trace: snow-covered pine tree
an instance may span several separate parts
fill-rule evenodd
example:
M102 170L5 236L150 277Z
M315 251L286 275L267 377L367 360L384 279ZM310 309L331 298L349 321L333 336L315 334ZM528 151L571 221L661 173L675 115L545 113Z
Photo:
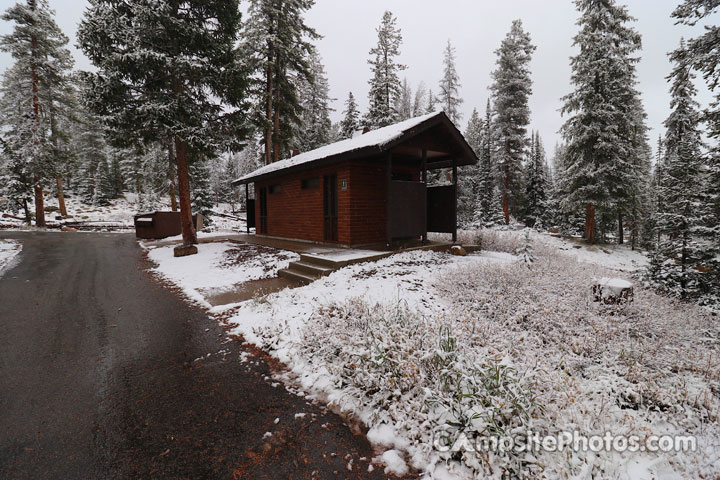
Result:
M192 219L188 169L191 152L210 154L222 147L238 145L245 135L245 98L247 79L240 52L236 47L241 21L238 0L188 0L180 2L92 0L77 33L81 49L99 70L87 76L91 84L89 99L93 109L109 123L116 140L158 142L173 138L176 152L182 232L184 244L198 243Z
M390 11L385 11L380 26L377 30L378 36L378 44L369 51L371 58L367 61L371 66L372 76L369 82L369 108L364 120L365 126L374 129L390 125L396 122L398 117L397 106L402 90L399 73L407 67L397 62L397 58L400 54L400 46L402 42L402 36L401 31L396 25L397 20Z
M631 161L635 154L632 135L635 126L634 110L637 106L633 99L637 98L635 67L638 59L632 55L641 47L641 36L626 23L634 20L624 6L618 6L614 0L574 0L581 15L578 23L580 30L574 39L574 45L580 46L580 53L571 59L573 92L564 97L563 113L571 115L561 129L567 144L568 165L565 172L568 194L564 201L568 209L585 210L585 237L590 244L596 240L596 210L600 217L615 218L619 200L625 201L629 177L632 173Z
M101 159L97 165L97 182L92 201L93 205L104 206L108 205L112 199L114 194L114 188L112 180L110 168L106 159Z
M19 91L15 93L23 98L22 108L26 109L32 120L23 122L22 129L29 129L30 145L24 147L21 157L28 161L27 170L32 177L35 203L36 225L45 226L43 190L47 182L48 177L52 176L52 159L48 150L50 133L49 116L41 114L42 109L47 107L50 89L58 89L58 79L65 78L67 69L71 67L71 58L66 46L68 39L58 27L53 17L54 13L50 8L46 0L28 0L24 2L19 2L7 9L0 19L16 24L13 31L6 35L0 36L0 51L9 52L14 60L13 73L16 77Z
M417 117L425 114L425 108L427 104L427 99L426 99L428 92L425 83L421 81L418 85L414 96L412 117Z
M494 160L498 177L498 187L501 194L505 223L509 224L511 215L517 215L524 191L522 183L522 164L527 152L529 141L527 137L527 128L530 118L528 99L532 92L532 83L529 66L532 55L536 48L531 42L530 36L523 28L521 20L514 20L511 29L496 51L497 59L497 68L492 74L493 82L491 86L495 115L494 128L498 148Z
M464 135L466 140L480 160L477 165L473 165L464 167L460 167L460 173L458 177L458 220L460 225L464 227L472 226L474 218L475 208L478 198L478 190L481 180L483 161L481 157L484 129L483 122L476 109L474 109L469 120Z
M437 111L436 104L437 98L434 94L432 90L433 89L428 89L427 96L427 105L425 109L425 114L429 114L434 113Z
M439 84L439 88L440 92L438 98L443 110L455 125L459 126L462 115L460 111L460 107L464 100L459 96L460 82L455 63L455 50L449 39L443 55L443 66L444 64L443 76Z
M413 103L412 90L408 82L407 78L404 78L402 83L401 92L398 100L397 109L397 120L401 121L409 119L413 117Z
M708 232L706 227L709 214L709 207L703 186L705 171L702 136L700 128L701 115L698 103L695 99L696 91L687 50L684 43L670 55L674 67L668 79L671 83L671 112L665 123L667 129L665 139L665 155L658 182L659 209L656 227L661 238L654 252L650 268L650 282L664 290L684 298L699 297L710 289L708 282L710 278L705 269L711 257L707 242Z
M248 19L244 27L242 49L247 64L251 71L251 89L254 100L253 122L257 130L264 132L265 163L275 162L290 151L290 146L301 124L300 90L302 82L313 82L309 56L314 48L310 41L320 38L316 31L306 24L303 14L314 5L314 0L251 0L248 12Z
M309 151L331 143L331 128L330 111L332 110L329 106L330 101L328 80L320 57L316 50L312 50L309 62L309 69L312 81L302 80L300 89L301 123L292 145L301 152Z
M203 215L205 225L211 224L211 220L210 216L214 207L214 203L210 181L210 176L206 159L201 157L196 157L190 166L191 192L191 197L193 212Z
M479 160L477 178L477 192L473 220L473 225L478 228L491 227L503 223L503 217L500 205L498 191L496 186L493 159L494 148L495 144L493 134L493 115L490 100L488 100L480 138L480 149L477 153Z
M705 33L688 41L687 46L689 60L694 68L702 73L711 91L715 92L715 100L705 112L705 117L710 128L710 136L720 139L720 87L720 50L720 25L710 23L704 26ZM720 12L720 0L684 0L675 10L672 15L682 24L693 26L700 21Z
M547 203L550 186L549 172L547 167L545 150L540 137L539 132L533 132L532 139L531 152L527 167L527 179L525 197L526 201L525 212L525 222L528 227L539 229L543 228L546 224L548 207Z
M26 222L31 224L31 216L28 204L32 201L33 195L32 186L33 188L32 176L27 170L27 164L11 147L11 146L0 137L0 172L0 194L6 199L9 210L15 213L22 210L24 214Z
M343 112L344 117L340 123L340 135L341 139L350 139L361 126L360 115L355 98L352 92L349 92L348 97L345 103L345 109Z

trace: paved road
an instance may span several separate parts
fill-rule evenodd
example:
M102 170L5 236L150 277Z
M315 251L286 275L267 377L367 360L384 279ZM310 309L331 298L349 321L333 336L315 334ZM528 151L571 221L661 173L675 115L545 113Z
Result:
M241 355L248 347L235 340L228 342L222 330L201 309L186 305L179 296L157 284L147 272L144 257L132 236L123 234L0 233L0 238L16 238L24 244L19 263L0 279L0 478L39 479L192 478L276 479L293 478L385 478L377 467L371 475L363 458L373 456L365 437L354 435L338 416L293 394L266 377L271 374L267 363L255 355L243 362ZM263 439L264 432L274 432L273 437Z

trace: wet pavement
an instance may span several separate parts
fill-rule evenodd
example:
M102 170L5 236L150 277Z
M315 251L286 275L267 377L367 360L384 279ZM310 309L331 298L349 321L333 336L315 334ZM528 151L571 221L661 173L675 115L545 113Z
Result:
M368 460L374 453L364 436L355 434L340 417L286 389L283 384L275 381L265 358L240 341L228 339L224 331L199 308L187 305L179 295L157 283L147 271L144 256L132 235L91 233L22 233L0 232L0 238L14 238L24 243L19 262L0 278L0 478L16 479L205 479L386 478L380 466L368 473Z

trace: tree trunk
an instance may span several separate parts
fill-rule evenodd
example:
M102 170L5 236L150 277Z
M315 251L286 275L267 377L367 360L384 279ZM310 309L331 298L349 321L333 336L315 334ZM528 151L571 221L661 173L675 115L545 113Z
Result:
M623 216L621 212L618 212L618 244L620 245L624 244L624 233Z
M169 178L170 190L171 210L174 212L178 210L178 206L176 198L175 181L175 167L174 163L173 150L173 143L171 140L168 144L168 176Z
M60 213L63 217L67 216L66 204L65 204L62 180L61 176L56 176L57 191L57 195Z
M186 144L181 140L176 137L175 142L177 164L178 190L183 242L186 246L198 243L192 217L189 178L188 154Z
M23 199L23 209L25 214L25 218L28 225L31 225L31 217L27 201L26 199Z
M274 51L272 42L268 42L268 64L266 74L266 120L265 143L265 158L266 164L270 164L272 161L272 149L273 125L273 66L272 66Z
M34 188L35 210L36 226L41 227L46 227L44 207L43 189L41 184L41 180L39 175L34 175Z
M503 202L503 209L505 221L506 225L509 225L510 218L509 191L510 187L510 183L508 167L506 166L504 169L504 178L503 183L504 181Z
M42 179L39 172L35 171L33 176L35 204L36 226L43 227L46 225L44 211L44 204L42 183ZM35 67L35 61L33 61L31 74L32 78L32 94L34 126L35 130L34 135L36 147L38 147L38 142L37 138L39 134L40 121L39 112L39 93L38 86L39 80L38 73ZM33 58L37 58L38 40L34 34L31 38L31 54ZM36 11L36 0L29 0L28 3L32 12ZM34 169L39 169L39 165L34 165Z
M274 124L273 147L273 162L279 161L280 145L280 114L279 110L280 100L280 93L279 82L275 88ZM281 68L279 55L276 55L275 66L275 72L276 78L280 78Z
M586 214L585 235L587 242L591 245L595 243L595 206L591 203L586 204Z

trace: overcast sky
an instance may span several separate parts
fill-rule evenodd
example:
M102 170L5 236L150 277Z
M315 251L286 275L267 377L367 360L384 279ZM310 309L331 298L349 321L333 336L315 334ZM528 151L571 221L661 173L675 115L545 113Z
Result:
M414 89L422 81L436 92L442 72L442 54L448 38L456 48L458 71L462 85L463 117L460 127L463 132L473 107L483 113L489 93L490 73L495 67L495 52L514 19L520 18L537 48L532 61L533 94L531 98L531 128L539 130L549 154L560 137L558 131L564 120L560 115L561 97L570 91L569 57L573 55L572 38L576 32L577 13L571 0L338 0L317 0L316 5L307 15L307 22L325 37L317 43L327 71L334 103L333 121L339 121L348 92L352 90L364 111L367 105L368 80L370 76L368 53L377 40L376 29L385 10L393 11L403 35L400 61L409 67L403 72ZM636 19L635 26L643 36L642 60L638 67L639 86L647 112L652 143L663 130L662 123L669 113L669 94L665 77L671 69L666 53L677 46L681 36L692 37L702 32L702 27L677 26L669 16L680 0L627 0L630 12ZM56 11L58 24L70 38L78 69L90 68L90 64L75 47L77 26L87 5L86 0L48 0ZM698 100L705 106L711 97L699 78L700 94ZM0 72L11 64L11 57L0 52ZM14 1L0 0L0 10L6 10ZM9 32L10 25L0 21L0 34ZM717 15L709 21L717 23Z

